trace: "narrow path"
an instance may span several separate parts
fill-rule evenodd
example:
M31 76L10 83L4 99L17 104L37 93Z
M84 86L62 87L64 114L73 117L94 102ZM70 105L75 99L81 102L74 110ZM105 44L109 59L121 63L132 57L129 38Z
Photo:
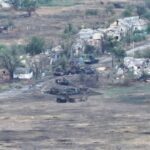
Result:
M134 48L130 49L126 52L128 56L129 55L134 55L134 53L138 51L142 51L147 49L150 48L150 44L148 43L149 44L145 44Z

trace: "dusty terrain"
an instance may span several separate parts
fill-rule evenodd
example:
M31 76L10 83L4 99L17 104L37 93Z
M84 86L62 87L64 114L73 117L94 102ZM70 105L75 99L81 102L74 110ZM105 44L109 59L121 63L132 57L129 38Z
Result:
M150 111L149 107L150 101L150 95L149 93L150 85L146 83L137 84L127 87L114 87L108 86L95 89L95 90L103 93L103 95L90 96L86 102L82 102L61 104L56 103L53 96L42 94L36 90L25 88L21 90L15 89L11 91L0 94L0 123L0 150L68 150L139 150L150 150Z

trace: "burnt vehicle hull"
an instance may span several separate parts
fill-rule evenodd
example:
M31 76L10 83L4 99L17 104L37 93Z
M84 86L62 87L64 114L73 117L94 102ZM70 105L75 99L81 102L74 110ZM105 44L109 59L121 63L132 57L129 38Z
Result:
M60 79L56 79L55 82L60 85L63 85L68 86L70 84L68 80L64 78Z
M60 68L56 68L54 72L53 73L54 76L62 76L66 74L65 70L64 70Z
M63 88L65 89L59 88L51 88L50 90L45 92L45 93L55 95L77 95L81 94L81 90L78 88Z
M84 63L86 64L90 64L88 65L92 64L95 64L99 62L99 60L97 59L93 60L85 60Z
M65 103L69 102L70 103L74 103L75 102L75 98L70 97L66 95L62 95L56 98L56 100L57 103Z

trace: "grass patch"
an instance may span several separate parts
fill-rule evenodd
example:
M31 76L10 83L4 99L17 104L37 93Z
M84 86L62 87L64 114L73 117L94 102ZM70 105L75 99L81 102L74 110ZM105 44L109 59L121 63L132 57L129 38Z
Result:
M94 9L87 9L85 13L87 16L94 16L98 15L98 10Z
M113 86L108 88L106 94L107 92L107 95L113 99L114 98L118 100L119 101L127 103L136 104L143 104L150 103L150 92L149 94L150 88L150 84L144 83L136 83L131 86Z
M40 0L39 3L40 6L71 6L80 4L82 1L80 0L80 2L78 2L75 0Z
M113 97L127 95L131 95L135 93L136 95L136 93L140 93L149 94L150 88L150 84L144 83L136 83L130 86L112 86L107 89L107 93L108 95Z
M0 93L6 91L10 90L15 88L19 90L20 89L24 86L22 85L26 85L26 83L19 81L21 82L12 82L4 83L0 83Z
M4 83L0 83L0 92L2 92L11 88L10 84L8 83L2 84Z

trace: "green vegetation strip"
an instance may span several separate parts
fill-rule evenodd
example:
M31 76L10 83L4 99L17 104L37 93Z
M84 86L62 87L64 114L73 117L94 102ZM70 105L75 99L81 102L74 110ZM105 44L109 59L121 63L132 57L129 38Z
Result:
M71 6L79 4L81 4L82 0L81 0L78 2L75 0L39 0L39 5L46 6Z
M118 99L120 101L133 104L139 104L150 103L150 93L149 95L150 88L150 84L148 83L136 83L130 86L113 86L108 88L106 93L107 95L108 96L113 99L114 98Z

